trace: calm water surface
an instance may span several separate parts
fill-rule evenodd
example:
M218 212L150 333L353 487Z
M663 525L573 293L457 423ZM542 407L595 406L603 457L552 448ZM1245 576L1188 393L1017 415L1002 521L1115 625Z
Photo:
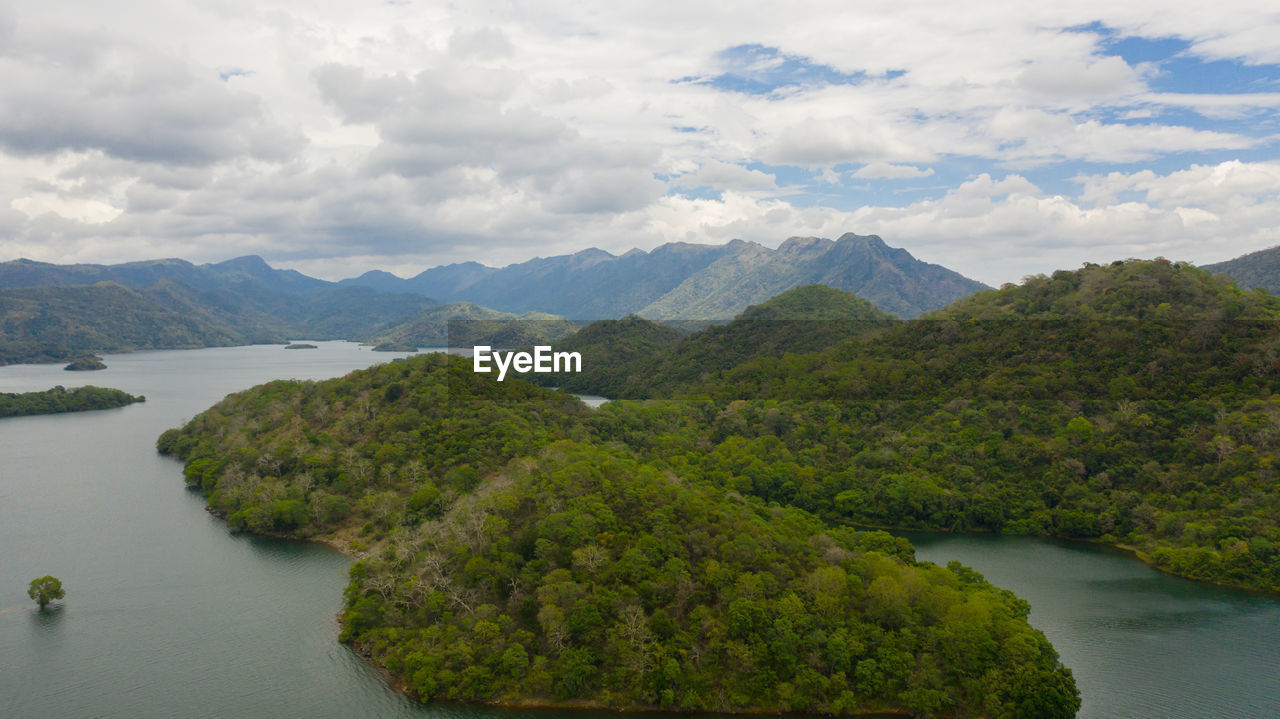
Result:
M106 411L0 420L0 717L415 717L486 719L566 716L555 712L515 712L449 705L423 708L391 690L375 671L335 640L348 559L324 547L234 535L204 511L202 497L185 489L178 462L156 455L154 438L230 393L273 378L325 379L400 355L367 351L349 343L319 343L319 349L287 351L271 346L109 355L105 372L68 373L56 365L0 367L0 391L26 391L94 383L146 395L147 403ZM1033 602L1032 622L1045 631L1074 672L1084 694L1082 717L1280 717L1280 601L1162 576L1124 555L1095 548L1016 538L913 536L920 558L941 562L956 558ZM61 577L69 593L63 609L41 615L25 594L27 582L46 573ZM573 719L602 715L573 713Z
M156 454L155 438L230 393L274 378L327 378L403 355L373 352L348 343L319 343L318 350L284 350L279 345L106 355L107 371L68 373L58 365L0 367L0 391L26 391L85 384L115 387L148 397L146 403L113 410L0 420L0 717L277 717L424 716L428 713L388 688L378 674L335 640L348 559L324 547L230 535L222 522L205 513L201 497L182 486L180 463ZM40 615L26 595L27 582L48 573L61 578L68 592L63 610Z
M917 546L917 558L943 564L955 559L983 573L992 583L1011 590L1032 604L1030 622L1045 633L1075 677L1082 694L1081 719L1258 719L1280 716L1280 601L1260 595L1218 588L1159 573L1118 550L1080 544L1052 542L1030 538L902 533Z

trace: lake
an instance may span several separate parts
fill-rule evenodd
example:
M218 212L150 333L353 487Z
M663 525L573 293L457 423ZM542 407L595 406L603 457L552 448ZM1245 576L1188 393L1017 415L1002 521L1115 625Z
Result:
M335 376L404 354L375 353L351 343L323 342L314 350L284 350L280 345L106 355L107 371L66 373L59 364L0 367L0 391L27 391L95 383L146 396L147 402L112 410L0 420L0 668L0 716L139 717L426 716L430 713L388 688L380 675L335 639L349 559L322 546L233 535L203 508L203 498L183 487L180 463L155 453L155 437L234 391L281 376L310 379ZM68 591L64 608L41 616L25 592L30 579L47 574L59 577Z
M106 355L107 371L73 374L56 365L0 366L0 392L96 384L147 396L147 402L113 410L0 420L0 717L420 717L472 719L535 713L450 705L423 707L391 690L379 674L335 639L349 559L322 546L233 535L182 482L180 463L155 453L155 438L230 393L273 378L327 378L403 355L368 351L350 343L320 342L315 350L284 350L279 345ZM1085 699L1081 717L1280 717L1280 601L1163 576L1118 551L1020 538L913 535L920 558L943 562L956 558L1033 602L1032 623L1044 630L1078 678ZM29 580L49 573L61 578L69 593L62 609L41 615L25 594ZM571 719L590 719L603 714L574 712ZM560 712L537 712L538 719L553 719Z
M1255 719L1280 715L1280 600L1248 592L1220 588L1160 573L1118 549L1022 537L935 534L902 532L917 548L917 558L942 564L955 559L983 573L992 583L1011 590L1031 603L1030 622L1045 633L1075 677L1083 698L1080 719Z

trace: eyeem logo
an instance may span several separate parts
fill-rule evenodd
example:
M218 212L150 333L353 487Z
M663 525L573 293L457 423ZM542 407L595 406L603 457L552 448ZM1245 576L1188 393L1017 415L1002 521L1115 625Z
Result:
M535 346L533 354L525 352L509 352L493 351L491 346L473 346L473 370L477 373L490 373L489 360L493 361L498 371L497 381L502 382L510 368L518 373L532 372L536 373L581 372L582 359L579 352L552 352L551 346Z

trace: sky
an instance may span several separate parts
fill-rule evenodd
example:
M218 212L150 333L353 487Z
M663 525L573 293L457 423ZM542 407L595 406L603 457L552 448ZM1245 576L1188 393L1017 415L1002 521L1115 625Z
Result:
M616 253L674 242L719 244L738 237L773 247L790 237L877 233L890 245L993 285L1091 262L1158 256L1204 264L1280 244L1280 7L1274 0L1030 3L1024 1L868 2L513 2L121 0L110 3L24 0L0 5L0 259L109 263L166 257L209 263L247 254L331 280L381 268L407 277L431 266L474 259L494 266L597 247Z

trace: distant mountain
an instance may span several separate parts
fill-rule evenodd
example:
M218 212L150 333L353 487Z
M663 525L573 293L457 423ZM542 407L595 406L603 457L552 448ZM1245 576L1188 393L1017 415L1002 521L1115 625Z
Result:
M177 258L108 265L59 265L22 259L0 263L0 291L45 288L52 320L58 307L78 308L64 320L79 329L115 327L110 317L95 324L92 310L51 290L109 283L132 292L148 313L163 310L196 323L177 334L157 323L155 336L118 337L105 329L80 334L63 349L80 353L110 351L122 347L180 347L300 338L370 340L426 346L443 344L448 320L465 319L506 324L478 324L451 337L454 346L473 336L507 347L560 338L577 328L562 319L586 320L637 315L661 321L690 321L696 325L731 319L747 308L799 286L817 283L859 294L883 310L910 318L986 287L942 267L915 260L906 250L890 248L878 238L847 234L835 241L817 238L791 238L775 250L738 239L722 245L670 243L648 252L634 250L619 256L597 249L520 263L498 269L471 262L433 268L407 280L379 270L335 283L272 267L255 255L200 266ZM55 336L0 313L0 343L7 348L0 361L22 361L21 356L60 360ZM534 320L550 323L533 329Z
M130 288L143 288L164 280L174 281L198 289L221 289L227 286L249 282L292 293L305 293L328 289L333 283L307 276L293 270L278 270L270 267L260 256L245 256L218 263L196 265L181 259L162 259L110 265L79 264L73 265L60 265L23 259L0 263L0 289L27 287L90 285L102 282L114 282Z
M269 327L256 326L253 322L234 323L228 321L217 312L193 305L189 297L170 282L154 295L147 295L112 282L91 285L21 288L0 290L0 364L64 360L88 352L115 352L157 348L188 348L282 341L284 337Z
M453 303L431 307L388 329L377 337L377 342L393 345L420 347L457 347L484 344L505 348L526 346L557 340L574 332L578 327L560 317L544 313L526 313L519 315L497 311L470 303Z
M0 263L0 294L6 299L0 309L0 362L63 360L67 353L119 351L138 348L179 348L283 341L290 337L365 340L436 303L432 299L413 293L388 294L364 287L343 287L293 271L274 269L259 257L251 256L198 266L183 260L169 259L111 265L59 265L23 260ZM33 315L30 302L36 302L42 311Z
M643 316L658 319L711 319L735 315L751 304L760 303L791 288L808 284L821 284L853 293L902 318L912 318L989 287L943 267L917 260L908 251L887 246L879 237L845 234L835 241L811 237L787 239L776 251L752 244L735 254L722 258L702 272L685 280L680 286L638 312Z
M790 238L776 250L738 239L723 245L665 244L649 252L634 250L619 256L597 249L525 262L498 269L470 263L433 268L403 281L385 273L371 273L341 282L386 291L418 292L446 302L467 301L509 312L542 311L577 319L617 318L632 314L663 320L727 320L745 309L797 286L819 283L858 294L884 310L908 319L988 287L945 268L917 260L904 250L889 248L879 237L847 234L835 241L818 238Z
M1224 274L1232 278L1241 289L1261 288L1280 296L1280 247L1274 247L1241 256L1230 260L1200 266L1203 270L1216 274Z

